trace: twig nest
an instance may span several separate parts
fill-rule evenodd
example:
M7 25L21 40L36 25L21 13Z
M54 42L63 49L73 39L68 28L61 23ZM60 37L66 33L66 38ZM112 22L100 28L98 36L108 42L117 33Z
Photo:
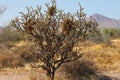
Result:
M73 29L74 25L74 24L73 20L69 19L65 19L62 24L63 28L63 32L66 34L69 34L72 29Z
M33 23L31 19L27 20L29 21L24 22L24 29L30 32L33 30L33 26L32 28Z
M54 15L56 11L56 7L54 6L50 6L52 7L48 7L48 13L51 17L52 16Z

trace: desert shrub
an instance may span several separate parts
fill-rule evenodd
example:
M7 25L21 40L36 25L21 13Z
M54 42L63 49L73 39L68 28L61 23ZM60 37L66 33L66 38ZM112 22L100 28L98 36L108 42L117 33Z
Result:
M0 44L1 46L1 48L5 50L6 49L11 49L9 48L15 47L14 43L10 42L3 42Z
M12 68L17 67L24 66L24 64L30 62L28 63L33 62L37 62L37 60L35 59L37 59L35 55L33 54L32 53L33 49L34 51L34 46L32 44L28 44L20 46L16 46L16 45L10 42L8 43L9 42L5 42L1 44L3 45L2 46L0 50L0 65L2 65L4 67L14 67Z
M109 46L111 45L111 39L120 38L120 29L118 28L119 29L111 28L105 28L101 29L102 30L98 33L89 33L89 36L88 34L87 39L96 43L103 43Z
M0 40L1 44L3 42L13 42L17 41L24 40L24 38L23 34L19 32L14 28L12 26L8 25L9 26L0 27Z
M85 59L81 59L83 60L79 60L74 62L68 63L63 65L62 68L64 72L66 79L71 80L93 80L94 76L95 78L96 76L97 69L93 62L89 61Z
M101 36L98 37L101 37L103 43L104 43L109 46L111 45L111 39L120 38L120 29L108 28L103 28L101 32Z
M104 28L101 32L101 37L104 43L109 46L111 45L111 40L110 31L111 30L107 29Z
M22 67L24 66L23 61L19 55L15 54L12 52L8 52L6 53L0 54L0 64L2 68L6 68L11 67L11 68Z
M104 42L103 41L103 40L102 36L100 32L96 32L98 33L89 33L86 39L93 42L98 43Z
M96 43L103 43L107 46L110 46L111 44L111 30L109 29L103 28L105 29L100 29L102 30L98 33L89 33L88 37L87 38L87 39Z
M28 46L24 46L18 47L14 50L14 54L15 53L19 54L21 58L26 62L24 63L37 62L37 59L35 55L33 54L32 53L34 49L34 47L30 45L26 45Z
M104 28L101 33L104 34L102 35L107 37L105 38L119 38L120 36L120 29L118 28Z
M0 43L0 54L9 53L11 48L15 47L15 45L11 42L4 42Z
M109 34L111 38L120 38L120 29L118 28L119 29L115 28L111 28L109 29L105 29L109 31Z

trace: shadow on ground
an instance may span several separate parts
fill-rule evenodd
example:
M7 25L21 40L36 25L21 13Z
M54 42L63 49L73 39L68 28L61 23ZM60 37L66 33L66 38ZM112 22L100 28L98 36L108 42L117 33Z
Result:
M120 80L120 79L114 78L115 77L111 77L104 75L100 76L98 76L97 80Z

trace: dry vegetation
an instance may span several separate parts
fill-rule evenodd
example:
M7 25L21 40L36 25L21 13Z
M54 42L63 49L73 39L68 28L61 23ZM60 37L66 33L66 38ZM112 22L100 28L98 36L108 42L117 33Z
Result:
M27 13L21 12L20 13L20 17L18 17L12 20L10 24L17 29L17 30L33 37L33 40L35 43L34 49L33 46L30 50L33 48L34 50L29 52L33 53L28 55L27 56L28 58L26 59L26 55L22 54L19 55L23 58L23 59L27 60L33 56L35 60L36 58L38 62L42 64L32 64L32 67L37 68L41 68L47 72L46 75L51 79L49 80L54 80L56 73L56 72L62 65L66 63L75 61L82 57L81 51L79 50L73 50L74 46L77 46L78 42L82 40L84 41L89 33L98 33L101 31L98 31L97 26L98 28L98 24L95 19L91 17L88 19L87 20L86 15L83 10L84 10L84 7L83 9L79 3L79 10L78 10L74 13L67 13L58 9L57 10L57 5L56 0L51 0L51 5L46 3L47 11L46 9L44 14L42 11L42 7L40 6L39 8L39 6L35 9L31 7L27 8ZM19 49L18 51L20 51Z
M115 34L113 34L117 31L113 30L106 29L103 34L100 33L97 28L98 24L91 16L90 21L86 20L86 15L83 11L83 9L80 5L80 13L79 11L74 15L67 13L63 13L58 10L57 12L56 4L55 0L51 0L52 2L52 6L47 5L46 3L47 9L48 9L44 15L41 11L41 7L38 7L38 8L34 10L31 8L27 8L28 12L29 13L25 14L21 11L21 19L16 18L15 20L12 20L12 26L16 27L17 29L22 32L27 34L30 39L33 39L30 41L25 41L25 39L23 39L23 34L17 33L19 34L13 34L17 32L17 30L12 28L8 27L1 28L1 32L0 37L1 37L0 52L0 80L54 80L112 80L108 77L103 75L102 73L105 72L116 72L120 73L120 39L109 40L111 36L119 36L119 31ZM99 44L95 43L93 36L89 33L93 34L94 32L100 40L101 39ZM89 36L88 38L86 37Z
M87 41L81 44L82 46L81 48L84 52L84 56L91 60L92 58L92 60L97 66L101 71L109 71L120 72L120 47L119 43L120 45L120 40L118 39L110 41L112 42L111 46L105 46L107 45L102 43L98 44L97 44Z
M98 44L94 43L95 42L86 41L80 44L81 47L77 48L82 50L84 54L83 53L83 57L80 61L80 62L66 64L64 67L64 65L55 73L57 74L55 78L55 80L61 80L59 79L66 80L74 80L71 78L76 78L81 75L77 75L77 73L83 74L85 75L79 78L83 78L86 74L92 73L90 75L95 73L99 71L102 72L120 72L120 48L120 39L116 39L111 41L112 42L111 46L106 46L106 45L102 43ZM5 66L3 67L1 67L0 80L6 79L9 78L8 80L17 80L21 79L26 80L50 80L48 79L47 79L46 72L41 69L42 68L37 69L31 68L31 66L23 60L20 56L20 54L26 51L27 53L27 46L33 45L33 43L29 42L25 42L21 41L17 43L12 44L15 46L10 47L7 51L5 47L4 49L0 55L0 60L1 66ZM9 58L11 61L11 57L13 59L11 63L15 63L14 64L10 64ZM19 54L14 54L15 49L17 51L18 51ZM25 65L21 67L19 66L21 66L20 64ZM81 65L77 66L75 66L79 64ZM6 55L10 54L9 55L9 56ZM84 58L85 60L85 61L83 60ZM80 80L78 79L77 79L75 80ZM8 60L9 62L6 61ZM92 77L91 80L93 79ZM97 78L96 80L98 80ZM20 67L17 67L18 66Z

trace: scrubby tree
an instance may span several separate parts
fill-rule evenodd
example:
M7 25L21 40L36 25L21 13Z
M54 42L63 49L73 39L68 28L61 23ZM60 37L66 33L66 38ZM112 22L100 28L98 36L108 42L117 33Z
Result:
M80 10L73 14L69 13L65 13L61 10L58 10L56 6L56 2L55 0L51 0L52 4L50 5L46 4L47 8L48 9L44 12L41 11L41 7L37 7L37 9L29 8L27 8L27 13L20 12L21 16L22 17L16 18L13 20L12 20L11 24L19 30L33 36L34 39L36 43L35 48L36 51L33 52L36 56L40 62L42 64L36 65L31 65L34 67L39 68L37 67L42 67L46 72L47 70L47 75L49 76L51 80L54 80L55 73L58 68L64 63L68 62L75 61L81 57L83 55L77 50L73 50L73 47L77 46L77 45L80 40L84 40L89 33L92 32L96 32L98 24L97 25L96 21L91 18L88 20L86 19L86 15L83 11L83 9L80 5Z

